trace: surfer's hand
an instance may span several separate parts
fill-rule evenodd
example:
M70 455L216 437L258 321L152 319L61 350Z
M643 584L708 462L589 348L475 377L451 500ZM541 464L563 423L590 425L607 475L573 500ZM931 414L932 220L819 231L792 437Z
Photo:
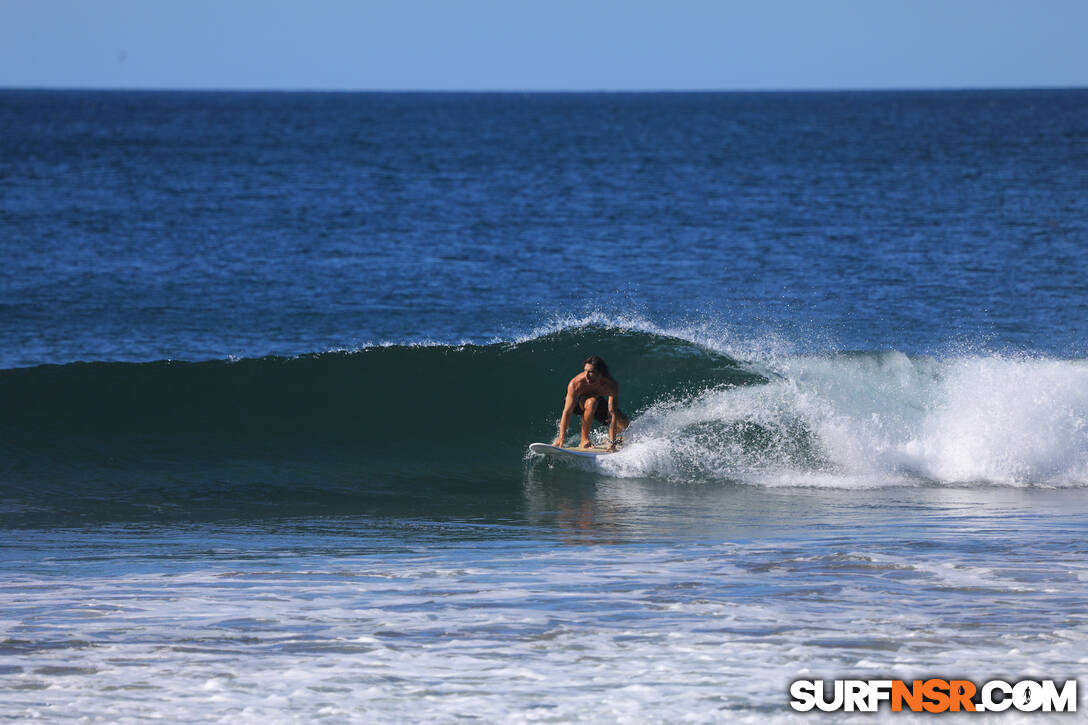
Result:
M562 448L563 441L563 437L558 437L553 443L552 445L557 448Z

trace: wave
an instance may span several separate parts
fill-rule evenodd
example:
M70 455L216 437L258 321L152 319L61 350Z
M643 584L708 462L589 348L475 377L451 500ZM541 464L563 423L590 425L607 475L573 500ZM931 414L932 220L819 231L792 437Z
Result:
M274 505L373 491L377 481L395 492L429 480L486 486L518 476L528 442L553 438L566 384L588 354L603 355L622 384L621 406L635 419L623 452L596 463L597 474L770 485L857 487L914 484L1088 485L1088 366L1085 361L979 354L939 359L890 351L816 354L768 353L774 345L739 347L704 330L681 331L584 319L560 323L515 340L463 345L381 345L350 352L203 362L81 363L0 371L0 502L12 509L50 505L67 500L113 506L120 499L148 504L247 497Z
M81 363L0 371L0 487L39 499L95 491L98 498L155 490L165 499L220 496L247 486L293 487L316 480L321 488L339 480L346 488L361 480L412 481L420 478L489 481L519 472L527 442L554 437L567 381L581 369L581 360L593 353L611 360L623 387L623 405L630 411L696 386L758 384L766 379L728 356L678 338L635 330L588 325L546 332L530 339L481 345L381 345L350 352L203 362Z

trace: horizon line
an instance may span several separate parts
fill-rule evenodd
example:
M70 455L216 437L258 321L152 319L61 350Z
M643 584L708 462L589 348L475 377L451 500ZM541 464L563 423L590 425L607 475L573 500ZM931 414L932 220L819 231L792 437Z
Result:
M537 95L672 94L813 93L950 92L1005 91L1071 91L1088 90L1088 86L1054 85L1017 86L1013 85L915 86L887 86L768 88L696 88L682 89L668 88L572 89L550 88L521 89L513 88L447 89L409 88L309 88L177 86L75 86L29 85L0 85L0 92L18 91L89 92L135 92L158 93L181 92L216 93L292 93L339 94L424 94Z

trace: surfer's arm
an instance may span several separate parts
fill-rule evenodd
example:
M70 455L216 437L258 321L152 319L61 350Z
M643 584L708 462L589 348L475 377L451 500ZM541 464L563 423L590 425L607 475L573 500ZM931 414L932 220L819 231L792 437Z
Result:
M569 386L565 400L564 407L561 418L558 436L553 445L561 449L569 423L570 417L574 407L574 403L575 399L572 386Z
M615 394L608 396L609 428L609 445L608 450L614 450L617 433L617 418L618 406L616 402L618 398L618 389Z

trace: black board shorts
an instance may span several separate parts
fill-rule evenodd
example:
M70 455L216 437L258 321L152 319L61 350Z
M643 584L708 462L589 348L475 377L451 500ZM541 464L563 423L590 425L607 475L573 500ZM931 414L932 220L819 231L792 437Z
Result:
M597 405L594 414L594 418L599 422L607 425L610 421L610 416L608 408L608 397L596 397ZM584 409L583 404L584 398L578 398L575 403L574 412L580 417L584 415Z

